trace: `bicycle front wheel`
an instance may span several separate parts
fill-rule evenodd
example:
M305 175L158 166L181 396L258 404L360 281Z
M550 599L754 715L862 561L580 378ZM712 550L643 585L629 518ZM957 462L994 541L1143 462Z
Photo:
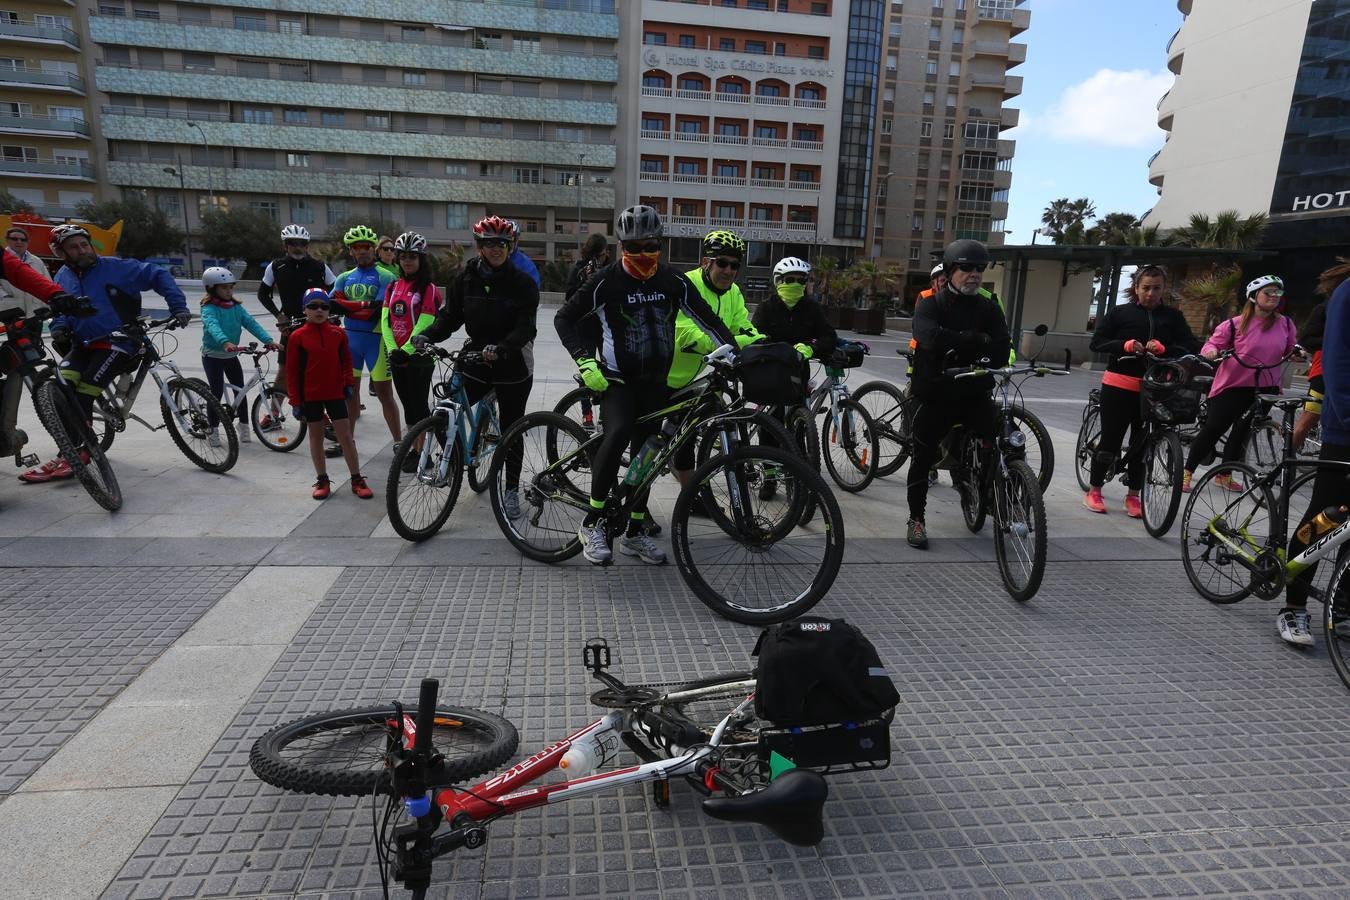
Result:
M783 621L805 613L821 599L833 584L842 560L845 534L838 503L823 479L792 452L765 446L739 446L733 453L716 456L695 470L691 484L679 494L672 517L672 544L680 574L699 599L724 618L748 624L763 625ZM809 528L796 527L808 495L816 502L817 514ZM690 518L690 503L701 493L710 513L709 519ZM770 480L777 486L773 493L759 489Z
M232 468L238 457L238 439L232 420L205 384L198 379L176 378L166 384L171 403L161 398L161 412L166 427L173 441L187 458L202 469L220 475Z
M1193 485L1182 517L1181 530L1182 559L1187 576L1195 590L1209 601L1219 604L1236 603L1251 594L1259 578L1253 568L1259 559L1279 560L1269 549L1271 545L1271 519L1276 500L1268 487L1254 484L1257 473L1244 463L1223 463L1211 469Z
M399 736L401 724L398 710L391 706L322 713L276 727L257 739L250 752L250 767L260 780L280 788L302 793L332 796L363 796L390 787L387 754ZM435 710L432 743L436 754L443 759L443 773L449 781L471 778L491 771L513 755L520 739L514 725L501 717L481 710L459 707L442 707ZM404 712L415 717L415 706Z
M595 445L586 446L590 438L579 424L554 412L540 411L525 415L504 434L495 454L491 477L493 489L489 492L495 519L507 540L523 555L541 562L559 562L575 556L581 549L577 533L589 507L591 487L591 455Z
M1283 436L1279 427L1267 418L1254 425L1248 437L1244 453L1245 462L1258 471L1263 472L1272 469L1283 460Z
M577 422L588 435L593 434L600 428L600 395L585 387L579 387L563 395L552 410L558 414Z
M1350 554L1343 545L1338 553L1337 560L1325 593L1323 616L1324 632L1328 654L1331 658L1336 671L1344 684L1350 689Z
M1090 480L1091 468L1101 433L1100 411L1094 408L1086 413L1079 431L1075 447L1075 472L1079 486L1085 492L1091 489Z
M959 443L960 462L953 474L953 482L959 493L961 508L965 525L973 533L978 533L983 529L987 515L986 495L983 489L984 473L984 463L979 436L972 432L961 434Z
M69 464L76 477L95 502L110 512L121 508L123 500L118 482L111 465L94 434L85 422L76 402L59 382L51 378L34 388L34 403L38 418L56 443L59 455Z
M1025 459L1035 475L1042 493L1048 489L1053 475L1055 460L1053 443L1046 427L1040 418L1020 404L1012 404L1009 409L1009 415L1013 426L1025 436Z
M113 410L107 400L108 392L96 398L93 408L91 427L96 438L99 446L105 452L110 449L119 430L124 430L125 422Z
M996 471L992 495L992 508L995 536L995 553L1003 585L1014 600L1024 601L1035 595L1043 578L1048 550L1048 539L1044 504L1039 485L1031 467L1023 460L1008 462L1006 473Z
M803 406L794 406L786 415L786 426L797 452L813 470L820 473L820 453L819 436L814 416ZM814 497L808 495L797 524L806 525L814 515L815 511Z
M1180 503L1183 472L1183 452L1180 439L1174 431L1166 430L1154 436L1146 448L1144 482L1141 491L1143 521L1147 532L1155 538L1161 537L1169 531L1176 517Z
M888 477L898 471L909 458L912 441L913 398L907 398L902 390L887 381L872 381L864 384L853 394L852 399L862 406L872 418L877 437L877 477Z
M279 452L291 452L303 443L307 432L307 424L302 418L291 415L286 392L272 388L264 388L252 403L250 411L250 425L258 440L268 449Z
M471 490L476 493L484 491L489 485L493 458L497 446L500 442L501 435L495 393L490 392L480 402L479 406L476 442L473 455L473 465L468 468L468 480Z
M877 431L870 415L854 399L839 400L835 409L825 413L822 454L825 466L835 484L845 491L852 493L860 492L870 485L877 473Z
M454 507L459 492L464 468L460 443L454 436L447 436L447 421L434 415L415 424L403 437L391 463L385 493L387 511L395 531L406 540L420 543L436 534L448 519Z

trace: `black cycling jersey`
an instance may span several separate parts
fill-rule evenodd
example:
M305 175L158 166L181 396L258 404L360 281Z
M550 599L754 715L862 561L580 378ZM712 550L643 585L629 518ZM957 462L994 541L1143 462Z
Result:
M941 396L947 399L987 396L994 386L992 376L969 377L957 380L943 374L944 368L971 365L986 357L996 366L1003 366L1009 355L1011 340L1004 315L997 300L991 296L961 294L949 286L937 294L920 300L916 308L911 332L916 343L911 384L915 396L930 399Z
M691 282L671 267L662 263L652 277L644 281L631 276L619 261L603 268L566 301L555 316L555 329L572 358L595 357L606 377L614 380L665 381L674 355L676 316L682 310L720 345L734 342L734 338ZM599 329L584 328L583 321L593 317Z
M836 330L828 322L820 305L812 298L804 297L791 309L778 296L771 296L757 306L752 320L754 327L770 341L812 345L815 358L825 359L834 351L837 340Z
M275 316L284 315L292 319L303 317L303 295L313 287L331 290L337 278L325 262L307 254L298 260L286 255L269 262L264 272L257 294L259 300L263 307ZM280 308L273 300L274 289L280 300Z
M1110 354L1107 371L1129 376L1142 377L1148 365L1146 359L1124 352L1124 344L1131 339L1145 345L1149 340L1157 340L1164 345L1164 356L1173 357L1199 352L1200 342L1194 335L1182 312L1176 308L1161 304L1149 309L1133 301L1114 306L1097 325L1090 343L1092 352Z

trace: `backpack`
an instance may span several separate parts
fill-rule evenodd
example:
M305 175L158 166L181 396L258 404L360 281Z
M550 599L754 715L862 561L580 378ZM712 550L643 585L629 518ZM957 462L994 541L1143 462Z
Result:
M841 619L804 617L764 629L753 652L758 659L756 673L755 713L761 718L782 727L863 721L876 718L897 705L900 697L873 644L858 629Z

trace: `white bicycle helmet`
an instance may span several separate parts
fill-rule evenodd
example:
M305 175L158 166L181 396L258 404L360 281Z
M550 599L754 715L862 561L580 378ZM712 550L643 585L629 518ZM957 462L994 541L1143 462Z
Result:
M290 240L300 240L308 242L311 240L310 234L306 228L298 224L290 224L281 229L281 238L283 241Z
M51 246L59 248L66 240L75 237L81 237L90 238L90 234L84 227L73 224L63 224L52 227L49 242Z
M203 286L207 291L216 286L224 284L235 284L237 279L231 271L223 267L217 266L206 268L203 273L202 280Z
M786 275L791 274L809 275L812 268L808 262L796 257L785 257L774 266L773 273L773 279L776 284Z
M930 280L940 275L944 274L944 266L940 263L934 266L930 271Z
M1262 289L1268 286L1273 285L1282 290L1284 289L1284 283L1280 277L1272 275L1264 275L1256 278L1249 282L1246 288L1246 294L1249 299Z
M418 233L409 231L401 234L395 239L393 246L395 251L412 252L422 254L426 253L428 245L426 239Z

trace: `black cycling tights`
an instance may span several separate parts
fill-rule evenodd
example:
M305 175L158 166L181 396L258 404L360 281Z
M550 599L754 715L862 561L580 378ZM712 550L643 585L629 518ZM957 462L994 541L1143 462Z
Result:
M505 434L509 428L524 416L533 381L532 376L520 381L499 383L494 385L466 377L464 382L466 394L470 403L476 403L485 395L490 387L495 389L501 434ZM523 447L517 442L507 451L505 484L508 489L514 489L518 486L523 462Z
M1308 507L1298 524L1290 529L1290 538L1286 556L1290 559L1307 549L1307 543L1298 538L1296 530L1328 506L1350 505L1350 484L1347 480L1344 469L1328 467L1318 470L1313 482L1312 494ZM1314 565L1288 583L1286 593L1286 606L1296 608L1307 607L1308 586L1313 582L1318 565ZM1318 459L1327 461L1350 462L1350 445L1323 443Z
M617 475L623 451L627 445L635 456L647 438L660 430L661 422L659 418L638 424L637 418L660 409L667 403L668 390L664 381L656 381L621 383L612 381L602 396L601 412L604 429L603 437L592 461L593 475L591 497L596 503L606 500ZM632 508L645 513L647 496L645 490ZM593 504L593 511L587 518L588 525L600 517Z
M1136 435L1142 428L1141 396L1139 392L1111 386L1102 385L1100 397L1100 435L1098 440L1097 451L1092 460L1089 483L1092 487L1099 488L1104 485L1108 473L1120 453L1127 429ZM1137 490L1142 486L1144 470L1142 457L1130 462L1127 468L1127 485L1130 490Z

